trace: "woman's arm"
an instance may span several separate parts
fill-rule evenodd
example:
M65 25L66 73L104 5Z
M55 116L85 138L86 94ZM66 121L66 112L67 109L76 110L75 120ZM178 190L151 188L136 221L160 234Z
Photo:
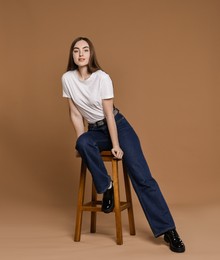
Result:
M113 147L111 151L114 156L119 159L121 159L123 155L123 151L121 149L119 144L118 137L117 129L113 112L113 99L103 99L103 108L109 131Z
M75 130L77 137L77 138L82 134L85 132L84 125L84 121L82 116L71 99L68 99L69 104L69 108L70 118Z

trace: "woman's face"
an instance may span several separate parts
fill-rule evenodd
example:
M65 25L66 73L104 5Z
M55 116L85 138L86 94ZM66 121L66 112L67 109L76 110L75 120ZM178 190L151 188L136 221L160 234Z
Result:
M79 40L75 45L73 49L73 57L75 64L79 67L87 66L89 62L90 56L90 50L89 46L87 42L83 40Z

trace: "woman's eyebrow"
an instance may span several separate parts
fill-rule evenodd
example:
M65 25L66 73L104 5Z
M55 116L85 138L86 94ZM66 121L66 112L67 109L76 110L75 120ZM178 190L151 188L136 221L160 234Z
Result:
M89 46L85 46L81 49L89 48ZM79 49L79 47L75 47L72 49Z

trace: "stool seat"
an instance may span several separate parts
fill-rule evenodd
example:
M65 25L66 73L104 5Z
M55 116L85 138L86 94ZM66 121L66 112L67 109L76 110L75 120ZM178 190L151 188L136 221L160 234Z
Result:
M124 180L126 197L126 201L120 201L119 183L118 168L118 164L121 160L116 159L112 154L111 151L102 151L100 154L104 162L111 162L112 166L112 176L114 192L114 204L115 206L113 212L115 214L116 234L116 242L119 246L123 244L122 228L121 215L121 211L127 209L128 215L130 235L135 235L136 231L135 232L135 227L133 209L132 199L131 194L130 181L124 165L123 166ZM86 174L87 168L85 164L82 159L81 164L80 181L79 185L78 200L76 216L75 230L74 241L80 242L83 211L91 212L91 219L90 232L95 234L96 230L96 222L97 212L102 212L101 207L102 201L97 199L97 193L94 184L92 184L92 190L91 201L85 203L84 200L85 188L86 178Z

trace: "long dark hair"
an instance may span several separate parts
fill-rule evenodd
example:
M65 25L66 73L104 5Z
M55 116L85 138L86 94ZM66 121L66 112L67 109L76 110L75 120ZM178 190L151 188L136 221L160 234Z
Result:
M89 46L90 50L90 57L88 65L88 72L91 73L92 73L100 69L102 69L101 68L97 60L97 59L94 47L92 43L88 38L84 37L78 37L72 42L69 53L68 65L67 66L67 71L70 71L78 69L78 67L75 63L73 57L73 49L75 45L78 41L83 40L87 42Z

